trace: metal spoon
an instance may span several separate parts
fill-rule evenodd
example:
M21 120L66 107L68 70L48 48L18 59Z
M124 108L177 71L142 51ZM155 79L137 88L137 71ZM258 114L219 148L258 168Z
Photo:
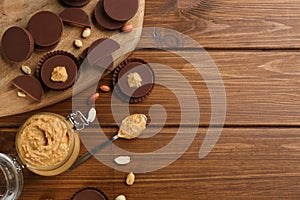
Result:
M73 165L67 170L70 171L76 168L80 165L86 161L91 157L98 152L103 148L109 144L113 143L113 142L119 138L123 138L127 139L129 138L124 137L124 135L120 137L120 134L117 134L112 137L112 138L108 140L103 143L100 144L94 148L90 151L87 152L81 156L77 158L75 162L74 161ZM137 135L133 135L135 136L133 138L132 135L129 135L131 140L139 136L141 132ZM139 114L144 118L145 122L147 122L147 118L146 115L142 114ZM134 116L132 115L127 117L122 121L120 128L122 127L122 125L123 121L127 119L129 117ZM119 130L120 132L120 129Z

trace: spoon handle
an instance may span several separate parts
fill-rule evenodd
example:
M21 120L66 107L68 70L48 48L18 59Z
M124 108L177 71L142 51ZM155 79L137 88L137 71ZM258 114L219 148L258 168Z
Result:
M103 148L109 144L110 144L116 140L117 138L118 140L118 135L113 136L112 138L97 146L93 149L92 150L87 152L81 156L77 158L75 162L74 161L73 165L67 170L70 171L76 168L80 165L86 161L92 156L102 149Z

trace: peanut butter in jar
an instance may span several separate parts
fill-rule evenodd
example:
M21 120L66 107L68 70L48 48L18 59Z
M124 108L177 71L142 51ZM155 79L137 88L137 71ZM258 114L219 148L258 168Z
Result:
M80 147L80 142L77 131L73 129L73 126L67 119L60 115L52 113L39 113L30 117L19 129L16 139L16 147L18 155L21 161L28 169L37 174L45 176L51 176L59 174L67 170L74 162L78 156Z

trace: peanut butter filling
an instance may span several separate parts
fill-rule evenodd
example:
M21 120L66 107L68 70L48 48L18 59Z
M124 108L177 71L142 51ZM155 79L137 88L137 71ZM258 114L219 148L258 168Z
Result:
M51 80L55 82L66 82L68 79L68 74L66 68L63 66L56 66L53 70L51 76Z
M128 84L130 88L135 87L137 88L141 86L142 80L141 76L137 73L136 72L128 74L127 79Z

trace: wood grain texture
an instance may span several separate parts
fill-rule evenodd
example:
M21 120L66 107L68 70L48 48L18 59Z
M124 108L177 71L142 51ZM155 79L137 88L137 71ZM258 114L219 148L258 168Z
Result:
M75 170L53 177L41 177L24 169L25 184L21 200L43 199L68 200L74 192L86 187L95 187L104 191L111 199L120 194L125 194L128 200L151 199L171 200L178 199L252 199L299 199L300 156L299 131L299 89L299 49L300 45L298 37L300 31L299 0L288 1L284 0L268 1L249 0L245 1L215 0L208 1L200 0L146 0L144 26L149 27L161 27L175 30L166 30L163 34L171 33L175 37L163 41L167 50L146 49L135 52L130 56L144 59L151 63L159 63L173 68L186 77L196 93L201 113L198 132L192 144L182 156L169 166L151 173L136 174L136 183L130 187L124 185L127 173L112 169L92 158ZM181 49L173 48L182 42L181 38L176 36L176 30L189 36L206 48L218 68L224 82L227 100L227 109L225 125L220 138L213 150L204 159L198 160L199 151L210 124L211 110L211 99L205 80L192 67L187 61L167 51L181 50L189 52L191 57L195 57L200 49L190 48L189 44L180 45ZM164 129L152 137L129 141L119 140L115 143L118 147L135 152L149 152L164 147L174 138L180 125L180 109L175 95L165 87L156 85L150 96L143 103L130 105L130 113L148 113L151 106L159 104L163 106L168 114ZM45 108L18 115L0 118L0 152L15 155L14 145L15 135L20 124L35 113L43 111L55 112L65 116L72 111L73 102L70 98L64 101ZM108 138L117 131L117 121L111 115L111 93L101 93L100 99L96 102L97 118ZM85 105L88 97L98 90L95 86L85 90L80 97L83 113L87 112ZM152 126L147 127L147 131L156 131L163 119L163 115L151 120ZM156 33L146 41L146 45L155 45L160 32ZM13 13L15 9L24 9L25 2L8 8ZM184 132L188 135L193 124L184 122ZM164 75L167 80L174 82L166 70L161 70L159 75ZM98 83L111 85L111 75ZM119 118L123 113L116 112L114 117ZM81 155L87 150L81 144ZM116 108L121 108L121 101L117 101ZM174 152L166 152L164 156L174 155ZM98 130L88 129L94 134L98 134ZM0 6L0 13L4 8Z
M13 64L6 61L1 53L0 62L1 67L0 84L0 116L4 116L22 113L52 105L72 96L72 88L62 91L53 91L45 90L45 95L40 103L35 102L29 98L20 98L16 95L17 89L12 84L12 80L17 76L22 74L20 69L21 65L27 65L33 70L33 75L39 61L47 52L41 52L35 51L30 59L21 63ZM49 10L58 14L65 8L56 0L46 1L26 1L22 0L14 1L9 1L5 0L0 2L1 12L0 26L3 27L0 31L0 38L6 29L11 26L17 26L26 27L31 16L38 11ZM66 25L64 27L62 38L57 47L51 51L60 50L68 51L78 57L83 50L91 45L91 43L98 39L103 38L111 37L118 34L120 30L112 31L108 31L101 28L94 22L92 25L92 32L91 36L85 39L81 38L82 28ZM140 32L135 34L124 34L118 38L117 42L119 42L121 47L120 49L129 48L124 44L128 45L128 40L133 47L139 42ZM143 22L145 1L141 0L139 3L139 8L136 15L126 23L132 23L135 28L142 28ZM87 81L82 81L81 90L99 80L97 76L92 77L92 78L81 72L80 75L85 77ZM98 1L92 1L87 5L83 9L87 12L91 19L93 19L93 11ZM81 39L83 42L83 47L77 50L73 45L74 39ZM121 57L115 60L115 66L127 57L127 55L122 55ZM100 73L99 71L95 70L95 73Z
M184 33L197 40L200 44L206 48L214 48L263 49L276 48L280 49L293 48L299 48L299 39L300 26L299 17L300 1L296 0L290 1L283 0L273 1L264 1L254 0L242 1L220 0L168 0L164 1L156 0L147 1L146 10L147 16L145 20L145 26L154 27L162 27L172 29Z
M300 64L298 60L299 52L272 52L250 51L242 52L236 51L230 52L210 51L209 53L216 64L221 74L225 86L227 102L224 106L227 106L227 111L225 125L291 125L298 126L300 121L299 114L300 99L299 96L299 74ZM186 77L196 93L200 112L200 126L206 126L210 124L211 110L211 98L205 82L201 76L185 60L174 54L162 51L151 51L145 50L136 52L130 57L136 57L144 59L151 63L160 63L171 67ZM180 109L177 98L172 92L165 87L157 85L146 100L138 104L133 104L129 106L132 113L137 112L148 114L151 106L159 104L163 106L168 114L166 125L178 125L180 122ZM37 111L10 117L1 118L0 125L8 127L11 126L18 127L21 122L34 113L42 111L48 111L60 113L66 117L72 110L72 98L66 101ZM117 108L122 108L122 102L116 96L112 96L111 93L101 93L100 98L95 105L98 112L98 119L103 126L114 126L116 123L112 116L111 103L111 96L118 101L113 107ZM88 97L98 89L93 87L86 90L82 95L80 102L84 112L88 112L85 107ZM109 75L105 80L101 81L98 85L105 84L112 86L111 78ZM189 94L184 103L189 106ZM117 118L125 114L116 112L115 114ZM156 123L161 123L160 116L157 116ZM156 76L169 73L164 70ZM191 51L191 57L196 52ZM165 76L168 78L172 81L172 77Z
M48 196L60 200L69 199L73 193L82 188L91 186L101 189L112 199L119 194L124 194L130 199L162 199L166 200L181 199L278 199L286 198L291 199L299 198L299 179L300 173L299 162L299 128L288 129L282 128L228 128L224 129L220 138L214 149L205 159L199 160L197 155L207 129L201 128L190 148L176 161L167 167L151 173L136 174L136 183L132 186L125 186L125 180L127 173L114 170L104 165L93 158L88 161L83 165L73 171L53 177L41 177L24 170L25 184L21 199L37 199ZM154 137L156 142L151 142L151 140L139 139L132 141L117 140L115 144L130 151L136 151L143 145L144 151L150 152L154 149L162 147L172 139L177 129L166 128ZM14 145L14 137L16 129L0 129L0 138L5 138L7 145L0 147L0 152L14 154L13 148L6 148ZM105 132L110 133L115 132L116 128L104 128ZM186 128L187 134L190 129ZM81 152L85 151L83 146Z

